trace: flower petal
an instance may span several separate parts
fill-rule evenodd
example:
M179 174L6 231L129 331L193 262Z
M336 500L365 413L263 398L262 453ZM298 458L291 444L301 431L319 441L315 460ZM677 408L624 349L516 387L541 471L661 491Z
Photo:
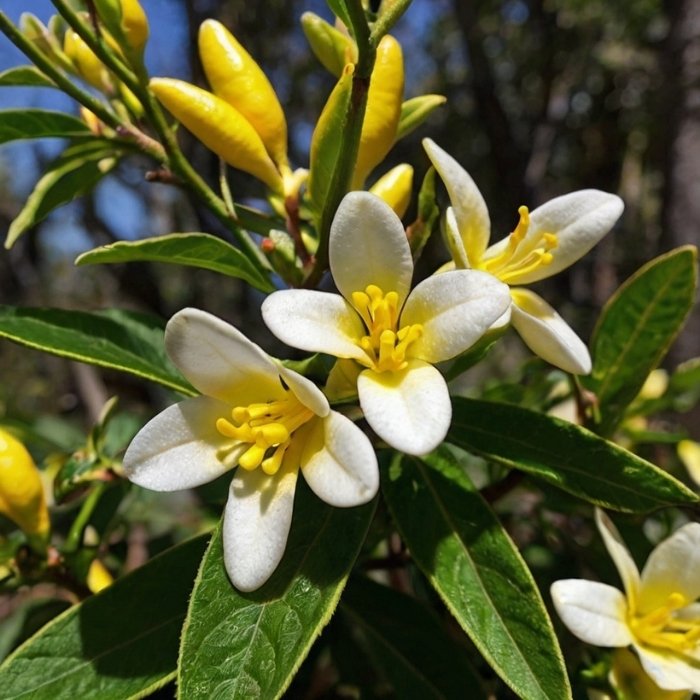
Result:
M186 308L173 316L167 324L165 336L165 346L170 357L196 389L203 394L222 400L233 406L247 405L260 400L271 400L283 397L284 391L278 377L277 367L269 356L234 327L212 315L198 309Z
M569 266L588 252L613 226L622 213L624 205L621 199L615 195L597 190L590 189L575 192L553 199L531 212L529 228L525 237L518 247L517 258L524 258L541 245L540 241L543 233L554 233L557 237L557 247L550 251L554 257L549 265L542 265L531 271L509 278L509 283L518 285L531 283L553 275ZM488 248L486 257L490 258L499 254L508 243L507 238Z
M221 462L217 456L219 449L229 441L216 430L216 419L230 415L230 406L212 398L200 396L186 400L165 409L142 428L129 445L123 460L123 468L128 479L142 487L157 491L175 491L195 487L213 480L230 468Z
M488 273L472 270L455 270L428 277L414 289L407 300L400 318L400 326L422 324L423 334L408 348L410 356L432 363L443 361L456 356L468 348L482 336L496 320L500 318L510 305L510 295L508 287Z
M460 166L458 162L430 139L426 138L422 143L433 165L443 180L451 202L467 258L475 265L479 263L487 247L490 235L490 219L486 204L477 186L467 172Z
M329 246L330 267L336 285L343 296L350 301L353 292L364 291L369 284L378 286L385 293L392 291L398 292L400 307L409 291L413 273L413 263L410 249L403 225L391 207L378 197L367 192L355 192L346 195L339 206L331 228Z
M626 621L627 603L625 597L618 589L603 583L574 579L556 581L551 588L551 595L558 614L566 626L576 637L590 644L605 647L613 647L626 646L632 643L632 636Z
M511 308L511 323L528 347L537 355L551 364L573 374L588 374L591 370L591 359L587 347L558 313L538 295L526 288L511 289L513 304Z
M645 647L635 645L643 668L659 687L665 690L691 690L696 693L700 693L700 668L697 663L693 663L679 655L671 652L665 652L655 648Z
M642 571L639 604L640 615L646 613L667 603L668 596L674 592L683 594L689 603L700 597L700 523L689 523L681 528L657 546L650 555Z
M369 502L376 494L379 484L378 464L374 450L368 438L351 420L337 412L332 411L325 419L316 421L311 433L308 437L301 458L301 468L305 479L316 495L330 505L341 507L354 506Z
M392 447L408 454L421 455L428 453L440 444L446 435L451 419L452 410L446 383L440 372L431 365L418 360L411 360L404 371L378 373L372 370L365 370L358 376L358 390L359 400L366 419L374 431Z
M260 469L248 471L238 467L231 485L223 522L224 563L229 576L234 586L242 592L252 591L262 586L276 569L284 553L291 523L297 476L297 469L281 471L273 476L268 476Z
M600 509L596 507L595 512L596 523L604 542L605 546L613 561L619 574L631 607L635 609L640 587L640 577L638 569L618 531L608 516Z
M310 380L298 373L285 367L280 363L278 366L280 376L290 389L291 391L302 404L314 412L317 416L324 417L330 412L330 408L328 400L321 390Z
M312 352L323 352L337 357L348 358L362 357L365 353L356 342L366 333L362 320L350 304L338 294L308 290L293 289L275 292L266 298L262 305L262 315L267 326L280 340L293 347Z
M453 260L453 265L452 269L470 269L471 267L459 230L453 207L448 207L445 213L444 226L444 235L447 247Z

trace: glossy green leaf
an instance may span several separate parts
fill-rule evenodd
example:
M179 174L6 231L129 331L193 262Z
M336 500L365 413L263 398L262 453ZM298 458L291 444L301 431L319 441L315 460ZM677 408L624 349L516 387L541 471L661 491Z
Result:
M270 279L266 279L242 252L228 243L214 236L203 233L174 233L167 235L130 242L122 241L97 248L82 254L76 260L77 265L108 263L123 263L137 261L161 262L198 267L245 280L254 287L264 292L275 291Z
M178 683L180 697L187 700L206 700L217 697L273 700L284 692L315 639L332 615L373 515L375 502L361 507L345 509L328 506L317 498L300 479L297 489L293 522L284 558L270 580L261 588L251 593L240 593L233 588L224 569L221 530L216 533L204 559L192 596L188 618L183 635Z
M401 112L396 137L397 141L403 138L412 132L421 125L431 115L433 111L446 102L446 97L434 94L428 94L409 99L403 102L401 108Z
M174 676L176 670L178 645L189 594L206 544L206 537L199 537L169 550L93 597L71 608L43 628L12 654L0 667L0 696L4 698L31 698L35 700L74 700L81 697L114 700L141 697L161 686Z
M115 167L118 161L113 149L100 141L82 144L77 144L68 148L52 163L36 185L21 211L10 225L4 247L9 249L22 234L45 218L51 211L92 189L102 177Z
M447 449L422 459L396 454L382 483L383 492L399 530L416 562L440 595L458 622L499 676L524 700L565 699L572 697L566 671L555 634L536 585L517 549L488 505L481 497Z
M487 694L479 678L472 669L467 647L454 640L434 613L424 604L409 596L374 582L366 577L352 577L341 601L341 609L360 632L373 663L380 668L393 687L395 695L400 698L419 697L425 700L449 699L462 700L468 687L470 700L486 700Z
M160 319L137 313L119 310L88 312L55 309L23 308L0 306L0 336L26 346L74 360L126 372L160 384L185 394L194 395L194 391L166 356L163 343L163 327Z
M0 111L0 144L15 140L36 138L57 137L72 138L93 136L85 124L74 116L61 112L36 109L8 109ZM8 74L7 70L3 75Z
M605 306L598 321L591 343L593 366L591 377L584 383L598 396L600 417L595 431L609 436L622 418L627 407L637 395L648 375L659 363L680 330L694 303L697 280L697 248L686 246L652 260L638 271L619 288Z
M447 437L447 441L496 463L524 471L580 498L603 507L615 510L641 513L665 506L696 503L699 498L681 483L649 462L579 426L544 414L508 404L456 398L453 402L453 422Z
M19 66L8 69L0 73L0 87L18 86L41 87L46 87L57 88L56 84L49 78L42 73L39 69L33 66L28 65L24 66ZM86 126L80 122L84 128Z
M345 2L347 0L327 0L327 4L336 16L342 20L346 27L351 28L351 24L347 10Z

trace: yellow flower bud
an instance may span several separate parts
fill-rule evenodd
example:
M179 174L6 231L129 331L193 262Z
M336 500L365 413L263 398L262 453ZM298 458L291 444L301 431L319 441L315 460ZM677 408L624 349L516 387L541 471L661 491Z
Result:
M91 563L88 572L86 582L89 589L92 593L97 593L111 585L115 579L99 559L94 559Z
M325 68L337 77L340 77L345 65L357 61L357 46L351 38L331 25L313 12L304 12L301 17L302 28L312 50L315 55Z
M149 37L149 26L147 17L138 0L121 0L121 28L125 38L131 48L137 51L141 51L144 47Z
M22 443L6 431L0 428L0 512L17 524L27 535L45 537L50 531L50 521L42 484L39 472L31 456Z
M71 61L77 74L88 83L100 91L110 93L114 90L108 70L100 60L75 31L69 29L65 32L63 51Z
M660 398L665 392L669 383L668 373L662 369L654 369L648 376L637 397L644 400L652 400Z
M399 43L389 35L384 35L377 48L376 60L370 81L365 118L363 124L357 162L352 185L352 189L360 189L370 171L382 161L391 148L395 140L401 111L404 83L404 71L402 51Z
M245 117L227 102L204 90L180 80L163 78L153 78L148 85L162 104L190 131L211 150L233 167L247 172L268 185L273 191L281 193L283 188L281 175L270 158L260 137Z
M677 446L677 452L680 459L688 471L689 474L696 484L700 485L700 444L690 439L684 439L679 442Z
M369 191L383 199L395 212L400 218L404 215L410 202L411 192L414 172L413 167L407 164L402 164L395 167L386 173L371 187Z
M255 129L275 163L281 166L287 164L287 127L285 117L273 87L259 66L228 30L220 23L214 20L207 20L201 24L199 32L199 52L205 73L215 95L234 107Z

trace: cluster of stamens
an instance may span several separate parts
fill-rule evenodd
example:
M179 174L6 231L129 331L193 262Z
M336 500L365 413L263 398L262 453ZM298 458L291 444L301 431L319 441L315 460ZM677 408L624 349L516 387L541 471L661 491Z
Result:
M302 404L298 400L290 391L284 399L234 408L231 413L232 421L225 418L219 418L216 423L217 430L223 435L236 441L230 449L240 453L236 464L249 471L259 467L268 475L273 475L280 469L286 452L290 445L294 431L312 418L315 414Z
M670 594L665 604L643 616L633 616L630 620L630 627L637 638L645 644L678 652L688 651L696 648L700 640L700 619L676 614L677 612L688 605L689 601L680 592Z
M365 353L365 357L357 360L362 364L378 372L395 371L403 370L407 365L406 353L410 345L422 335L423 329L420 323L397 329L399 318L399 296L394 290L385 294L377 285L370 285L362 292L353 292L352 297L353 305L362 318L368 333L359 340L359 345Z
M541 266L545 266L551 263L553 259L553 255L550 251L557 247L558 241L556 234L543 232L538 240L532 243L532 249L525 251L520 249L528 231L530 223L529 212L525 205L518 208L520 219L515 229L508 238L508 242L501 253L493 257L481 261L480 268L492 274L507 284L514 277L530 273Z

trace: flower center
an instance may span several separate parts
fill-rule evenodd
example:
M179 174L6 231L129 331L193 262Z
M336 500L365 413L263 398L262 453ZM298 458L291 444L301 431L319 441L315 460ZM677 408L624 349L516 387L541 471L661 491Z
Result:
M651 646L667 649L680 653L696 648L700 639L700 618L680 615L677 612L690 603L682 593L674 592L668 598L665 604L643 616L633 616L630 621L630 629L640 641Z
M279 470L286 452L291 443L294 431L313 418L315 414L298 400L291 392L287 391L285 399L236 407L231 412L232 421L226 418L219 418L216 422L216 428L223 435L236 441L233 446L228 448L227 453L236 448L239 455L237 464L247 470L252 470L260 466L266 474L273 475Z
M478 267L492 274L505 283L509 283L515 277L530 273L541 266L545 266L551 263L553 259L553 255L550 251L557 247L558 241L556 234L545 232L541 233L539 238L532 242L526 247L522 245L530 226L529 211L525 205L518 208L520 219L515 229L508 238L507 244L501 253L494 257L482 260Z
M396 329L399 323L398 293L391 291L386 294L376 285L368 285L364 292L353 292L352 297L353 305L360 315L367 329L367 334L360 339L358 343L366 355L357 361L376 372L399 371L407 366L406 354L411 344L423 334L422 324L415 324Z

